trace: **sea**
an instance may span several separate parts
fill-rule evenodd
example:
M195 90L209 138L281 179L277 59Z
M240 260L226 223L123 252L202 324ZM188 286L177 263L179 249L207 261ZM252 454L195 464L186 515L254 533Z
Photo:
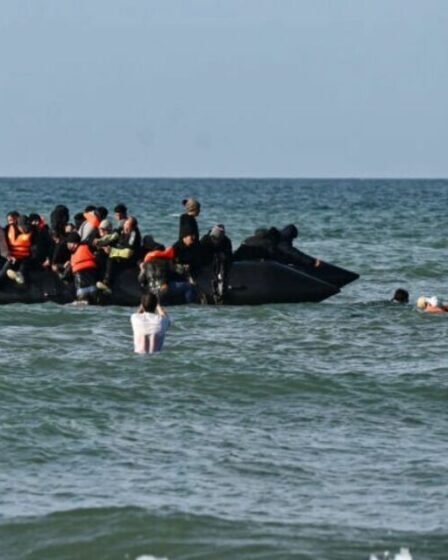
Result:
M224 224L235 248L258 227L298 225L297 246L309 254L359 273L361 277L325 302L252 306L176 306L168 309L173 322L160 355L133 355L129 308L40 304L11 304L0 307L0 560L446 560L448 556L448 315L427 315L414 305L420 294L448 299L447 226L448 180L256 179L149 179L5 178L0 180L0 224L5 225L7 211L36 212L48 218L55 204L66 204L73 215L91 203L112 208L122 201L137 218L142 232L167 245L176 240L183 198L196 197L203 206L198 220L201 234L217 223ZM390 303L397 287L410 291L410 305Z

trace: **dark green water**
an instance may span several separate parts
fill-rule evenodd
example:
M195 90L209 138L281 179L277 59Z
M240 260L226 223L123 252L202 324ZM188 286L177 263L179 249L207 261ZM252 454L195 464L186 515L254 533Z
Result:
M90 202L111 207L123 200L140 220L142 230L167 243L175 239L181 198L191 195L202 200L200 227L205 232L214 222L224 222L235 245L260 225L298 223L303 250L361 273L361 279L325 303L250 307L176 307L169 309L174 322L162 354L145 359L132 354L129 309L38 305L13 305L0 308L1 350L0 383L0 559L9 560L264 559L368 560L374 553L379 559L387 549L393 559L402 547L409 548L413 560L446 560L448 539L448 366L445 353L448 317L423 315L412 306L401 307L387 303L397 286L409 289L413 302L420 294L447 296L445 209L448 181L52 180L5 180L0 180L0 216L12 209L48 213L56 203L66 203L74 214Z

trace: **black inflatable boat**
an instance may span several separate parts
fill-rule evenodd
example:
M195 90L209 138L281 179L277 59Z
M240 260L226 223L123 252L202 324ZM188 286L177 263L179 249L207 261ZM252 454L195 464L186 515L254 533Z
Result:
M224 299L224 304L235 305L250 305L278 303L320 302L338 293L343 286L357 279L359 275L345 269L323 262L319 268L300 268L271 261L238 261L232 265L229 276L229 288ZM72 302L75 298L74 284L63 282L53 271L37 270L31 273L30 282L25 286L19 286L6 278L2 279L0 286L0 304L17 303L39 303L50 301L62 304ZM137 306L140 300L141 288L137 279L137 270L131 269L122 273L117 277L110 296L101 296L97 303L107 305ZM210 303L214 303L213 290L213 277L211 269L205 268L201 272L197 280L203 299ZM177 304L182 302L168 297L163 303L167 304Z

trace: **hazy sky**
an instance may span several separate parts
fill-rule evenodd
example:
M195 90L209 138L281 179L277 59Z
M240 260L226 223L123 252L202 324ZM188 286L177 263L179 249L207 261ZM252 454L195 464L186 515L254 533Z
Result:
M0 176L149 176L408 177L448 177L448 0L0 0Z

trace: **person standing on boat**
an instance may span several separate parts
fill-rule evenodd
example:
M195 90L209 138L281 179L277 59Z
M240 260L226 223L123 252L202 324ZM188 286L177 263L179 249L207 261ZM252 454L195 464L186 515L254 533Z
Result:
M201 207L200 203L196 200L191 198L189 199L185 199L181 202L187 211L180 216L179 227L179 235L178 239L181 240L187 235L194 235L197 242L199 242L199 230L196 218L199 215Z
M132 314L131 319L131 323L133 331L134 347L134 352L140 354L150 354L160 352L163 346L165 335L171 324L171 321L166 311L159 303L157 296L152 293L142 295L141 304L136 313Z

